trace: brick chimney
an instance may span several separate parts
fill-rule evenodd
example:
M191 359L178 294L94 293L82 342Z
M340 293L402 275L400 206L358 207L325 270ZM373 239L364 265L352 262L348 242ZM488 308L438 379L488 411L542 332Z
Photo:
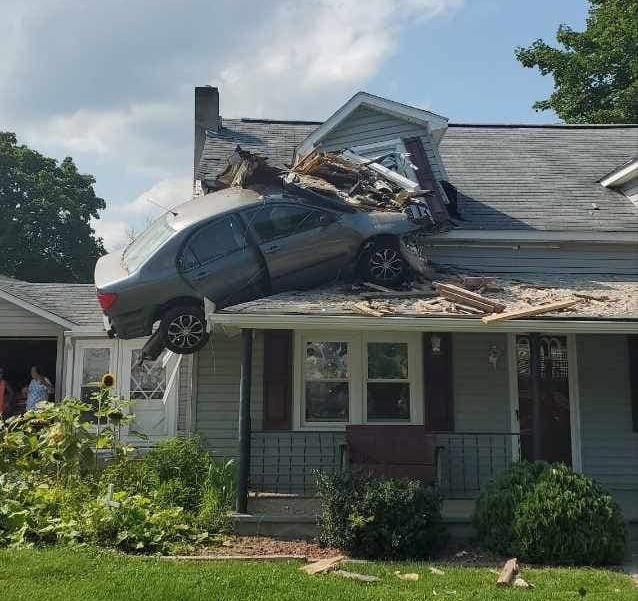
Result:
M195 182L197 178L197 171L202 154L206 136L206 130L220 131L221 125L221 119L219 113L219 92L217 87L207 86L196 86L195 91L194 132L194 171L193 178Z

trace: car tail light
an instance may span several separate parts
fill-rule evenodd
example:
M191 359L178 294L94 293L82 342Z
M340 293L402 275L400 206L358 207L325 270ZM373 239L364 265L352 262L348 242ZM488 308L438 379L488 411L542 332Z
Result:
M112 293L108 292L98 291L97 296L98 301L103 311L107 312L116 300L117 300L118 296L116 293Z

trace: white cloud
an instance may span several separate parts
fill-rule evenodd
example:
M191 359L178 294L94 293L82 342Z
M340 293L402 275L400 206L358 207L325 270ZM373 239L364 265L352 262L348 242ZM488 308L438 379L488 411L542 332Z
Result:
M105 247L109 252L123 247L131 240L131 236L143 230L150 221L161 215L164 211L161 207L168 209L175 207L191 199L192 193L192 181L190 177L178 177L158 181L150 188L146 190L129 203L107 207L99 220L93 220L92 224L98 236L103 238Z

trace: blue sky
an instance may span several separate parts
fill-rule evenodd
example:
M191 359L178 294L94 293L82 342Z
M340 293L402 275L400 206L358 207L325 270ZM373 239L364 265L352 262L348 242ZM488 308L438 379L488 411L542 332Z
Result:
M531 103L550 94L553 81L516 63L513 49L541 37L551 42L560 22L582 30L589 4L582 0L323 0L304 3L281 0L156 0L153 4L145 0L0 0L3 16L0 28L4 51L0 56L0 129L14 130L22 141L53 157L73 156L82 171L95 174L97 191L109 205L95 227L110 249L123 242L127 227L140 227L157 211L146 199L172 206L188 198L192 173L193 85L219 85L222 115L300 119L325 119L359 88L441 113L454 122L555 123L554 114L533 112Z

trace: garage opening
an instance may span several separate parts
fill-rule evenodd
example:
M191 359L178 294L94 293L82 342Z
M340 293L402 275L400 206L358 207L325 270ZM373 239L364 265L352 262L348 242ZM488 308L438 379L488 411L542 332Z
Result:
M26 388L30 381L30 367L36 365L40 368L42 375L47 376L55 387L57 348L57 340L53 338L40 338L30 339L0 338L0 365L4 370L5 378L15 392L16 397L14 413L24 412L26 399Z

